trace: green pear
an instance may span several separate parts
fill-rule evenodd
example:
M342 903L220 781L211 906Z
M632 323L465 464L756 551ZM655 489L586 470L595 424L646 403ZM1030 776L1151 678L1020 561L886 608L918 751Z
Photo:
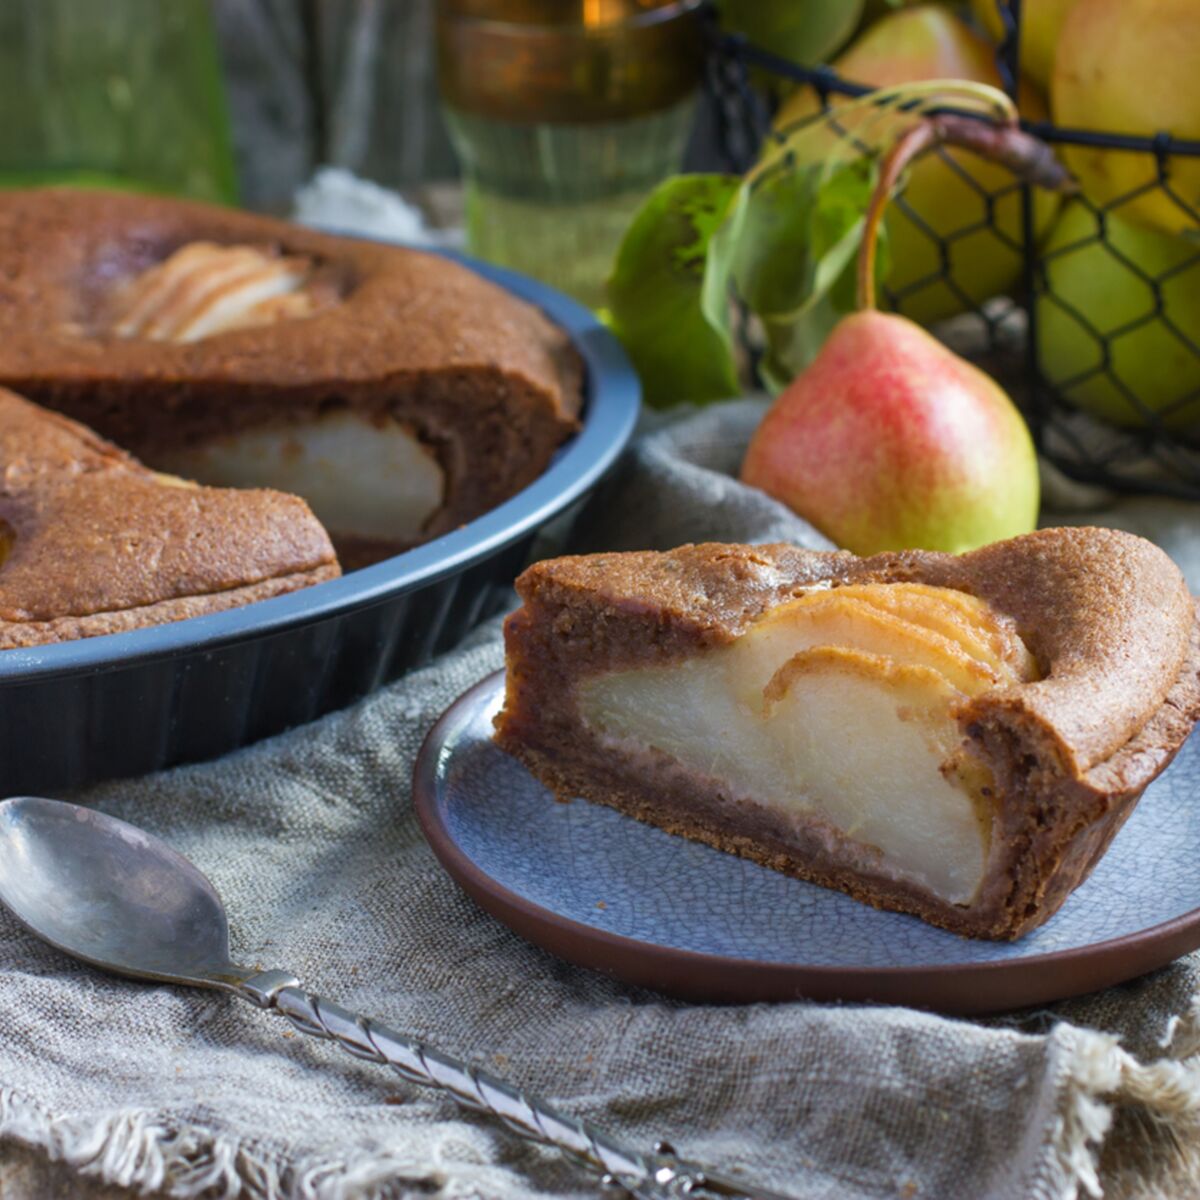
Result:
M933 154L911 166L901 205L891 205L885 218L890 260L886 286L899 296L899 310L927 325L1014 290L1021 279L1023 229L1020 194L1008 169L960 149L942 151L954 165ZM1001 86L992 47L954 14L933 4L894 11L867 29L833 65L844 78L879 88L915 81L961 79ZM793 93L775 120L780 130L819 111L818 99L810 88ZM1040 189L1034 195L1037 231L1048 228L1058 207L1058 196ZM872 126L872 140L889 143L907 119L898 113ZM1019 103L1024 115L1035 120L1045 115L1034 90L1024 89ZM807 138L804 144L813 155L827 153L838 134L832 131L827 139ZM861 114L846 122L852 133L868 116ZM938 238L943 239L949 270L944 272ZM990 220L986 196L1002 192L993 202Z
M1054 120L1064 126L1151 137L1163 131L1181 139L1200 140L1200 0L1076 0L1063 25L1056 55L1051 95ZM1062 153L1085 195L1096 204L1115 204L1120 217L1168 233L1188 232L1200 237L1200 157L1171 156L1167 161L1169 185L1181 204L1161 188L1153 187L1123 202L1118 199L1156 182L1157 164L1153 154L1064 144Z
M1200 248L1186 239L1163 234L1107 214L1102 217L1078 200L1067 205L1043 252L1044 289L1039 289L1036 304L1039 355L1043 376L1080 409L1115 424L1134 428L1146 424L1145 413L1126 394L1130 393L1150 411L1159 412L1200 391ZM1200 426L1199 396L1163 417L1170 428ZM1159 315L1153 279L1157 278L1162 307Z

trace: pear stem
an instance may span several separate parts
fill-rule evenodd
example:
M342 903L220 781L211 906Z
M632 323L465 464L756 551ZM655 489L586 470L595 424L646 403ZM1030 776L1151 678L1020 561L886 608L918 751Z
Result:
M943 112L924 118L901 134L882 159L877 182L864 217L864 227L857 265L857 296L859 309L875 309L875 263L879 231L883 215L902 174L913 160L939 145L959 146L1006 167L1022 180L1051 190L1066 191L1074 187L1070 176L1047 144L1020 129L1016 122L998 123Z

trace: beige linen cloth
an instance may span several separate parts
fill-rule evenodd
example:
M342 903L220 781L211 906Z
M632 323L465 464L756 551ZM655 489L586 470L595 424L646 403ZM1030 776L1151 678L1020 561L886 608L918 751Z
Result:
M217 762L93 790L81 799L157 832L208 872L228 902L239 960L294 970L310 988L501 1073L641 1146L665 1136L687 1155L807 1200L1054 1200L1099 1194L1100 1155L1116 1123L1144 1130L1144 1170L1191 1139L1200 1102L1200 961L1195 957L1102 995L982 1023L893 1008L792 1003L738 1007L685 1006L569 966L524 943L469 902L436 864L413 819L408 783L414 756L429 725L456 696L503 661L495 621L450 655L353 708ZM176 1196L339 1198L418 1196L521 1198L596 1195L587 1175L392 1075L290 1031L285 1021L220 995L118 981L75 964L28 937L5 916L0 926L0 1134L40 1148L88 1177ZM823 543L805 523L730 477L762 406L746 400L692 414L645 435L583 522L576 545L665 547L703 538ZM1161 538L1200 587L1200 540L1194 507L1133 500L1094 517Z

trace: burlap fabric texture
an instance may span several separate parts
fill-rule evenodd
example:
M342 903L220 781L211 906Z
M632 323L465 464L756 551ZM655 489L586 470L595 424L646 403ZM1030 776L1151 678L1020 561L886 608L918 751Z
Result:
M96 789L81 798L164 836L213 878L231 908L238 959L294 970L312 989L504 1074L641 1145L665 1137L693 1156L807 1200L1054 1200L1098 1192L1097 1159L1115 1116L1152 1119L1172 1139L1189 1137L1200 1098L1199 964L1193 958L1109 993L997 1021L969 1022L898 1009L792 1003L743 1007L689 1006L633 990L551 959L476 909L442 873L422 839L410 808L409 773L424 732L456 696L503 661L496 621L450 655L352 709L217 762ZM36 943L5 916L0 923L0 1134L42 1147L86 1175L174 1196L339 1197L430 1195L512 1198L594 1195L593 1184L573 1168L371 1065L293 1033L284 1022L220 995L138 985L101 976ZM805 523L730 477L762 406L747 400L678 419L643 437L577 534L586 547L667 547L692 539L822 541ZM1200 537L1188 506L1135 501L1097 518L1161 536L1200 585Z

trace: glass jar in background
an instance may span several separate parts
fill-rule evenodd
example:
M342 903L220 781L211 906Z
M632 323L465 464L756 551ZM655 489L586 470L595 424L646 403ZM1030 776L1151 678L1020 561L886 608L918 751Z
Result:
M680 168L692 124L703 63L703 43L697 15L699 0L440 0L437 21L439 83L447 124L464 173L467 247L483 259L523 271L563 290L594 307L602 306L604 284L624 230L649 189Z
M0 187L68 184L169 192L230 204L237 199L235 167L209 0L0 0Z

